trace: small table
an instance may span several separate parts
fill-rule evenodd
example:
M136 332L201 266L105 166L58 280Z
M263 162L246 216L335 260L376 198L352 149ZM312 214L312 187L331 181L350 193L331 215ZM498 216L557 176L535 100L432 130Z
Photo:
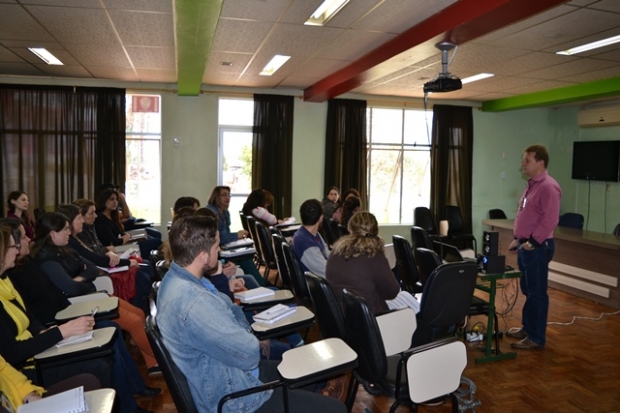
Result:
M91 413L111 413L113 406L114 402L114 398L116 393L114 389L105 388L86 392L84 394L85 399L89 409L88 412Z
M492 344L494 331L495 303L497 280L505 279L520 278L521 273L517 271L512 271L501 274L480 274L479 278L481 282L488 282L489 285L478 283L476 284L476 288L489 294L489 309L487 325L485 356L474 359L477 364L507 359L512 359L516 357L516 352L500 353L499 348L496 348L493 356Z
M338 338L329 338L295 348L285 352L282 357L282 361L277 367L280 374L290 387L297 387L353 369L357 366L357 354L342 340Z
M296 231L300 229L302 225L300 224L292 224L290 225L276 225L276 228L278 228L284 237L292 237L295 233Z
M314 314L307 308L299 305L294 313L272 324L255 322L250 326L259 340L281 336L289 332L311 327L314 323Z
M34 359L38 367L37 372L39 382L43 383L42 371L47 368L51 368L69 363L78 362L95 358L108 356L113 354L112 344L116 331L115 327L108 327L94 330L93 339L85 342L72 344L60 347L54 346L34 356Z
M275 290L273 295L262 297L256 299L245 301L239 300L244 309L244 311L257 310L270 307L270 306L292 300L294 297L293 293L289 290L284 289L282 290Z
M66 309L59 311L55 316L56 321L67 321L82 316L91 315L94 309L98 307L98 311L95 317L97 320L118 318L118 312L116 311L118 308L119 302L117 297L113 297L105 296L107 297L98 298L93 300L77 302L70 305Z

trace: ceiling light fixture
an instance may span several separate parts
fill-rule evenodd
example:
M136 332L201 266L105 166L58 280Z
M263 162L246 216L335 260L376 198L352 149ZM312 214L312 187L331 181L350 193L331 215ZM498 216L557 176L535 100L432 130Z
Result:
M278 70L290 59L290 56L280 55L275 55L267 64L260 73L261 76L270 76L274 74Z
M49 65L64 65L59 59L54 56L54 55L44 48L28 48L30 51L42 60Z
M476 75L465 78L461 80L462 84L464 84L469 83L495 76L491 73L481 73Z
M565 55L572 55L602 47L620 42L620 35L614 36L609 38L589 43L579 46L561 51L556 52L556 54Z
M307 25L322 26L325 24L347 4L350 0L324 0L322 4L318 7L308 20L303 24Z

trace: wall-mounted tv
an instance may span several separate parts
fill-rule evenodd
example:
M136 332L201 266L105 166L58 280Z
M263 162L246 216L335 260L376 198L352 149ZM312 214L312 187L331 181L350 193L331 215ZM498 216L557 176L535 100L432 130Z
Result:
M582 141L578 142L574 142L573 150L572 179L614 182L620 182L620 176L619 166L620 160L620 141Z

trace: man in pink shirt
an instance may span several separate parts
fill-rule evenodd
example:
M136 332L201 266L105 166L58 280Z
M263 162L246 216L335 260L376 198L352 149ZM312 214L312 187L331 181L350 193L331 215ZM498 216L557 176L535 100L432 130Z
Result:
M539 349L544 347L549 301L547 291L548 265L554 254L553 232L559 220L561 189L557 182L547 174L549 156L546 148L541 145L531 145L525 149L521 163L523 174L529 177L527 185L520 199L518 211L514 223L514 240L510 245L509 250L518 252L518 265L521 272L520 286L526 300L522 310L522 328L514 332L506 333L510 337L521 339L510 346L519 349Z

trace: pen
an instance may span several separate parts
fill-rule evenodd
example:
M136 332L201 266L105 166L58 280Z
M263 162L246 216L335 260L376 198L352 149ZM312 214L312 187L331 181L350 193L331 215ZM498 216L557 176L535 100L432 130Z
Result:
M98 306L94 308L91 313L91 316L94 317L99 310L99 307Z

